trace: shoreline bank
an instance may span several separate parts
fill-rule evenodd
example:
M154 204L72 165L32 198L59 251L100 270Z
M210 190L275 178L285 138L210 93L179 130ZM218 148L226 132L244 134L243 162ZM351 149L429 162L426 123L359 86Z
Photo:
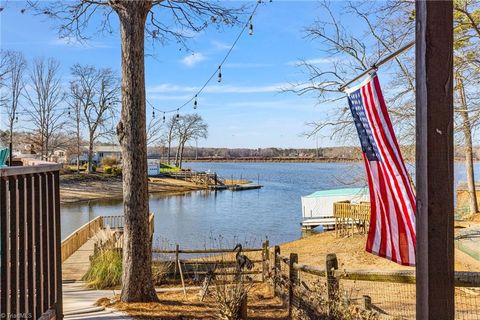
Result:
M94 174L90 175L67 175L61 176L60 183L60 192L61 204L69 204L97 200L119 200L123 198L123 189L121 176L115 176L99 174ZM200 186L190 182L169 178L157 178L149 180L148 184L149 194L158 194L171 195L182 194L188 192L207 189L203 186Z

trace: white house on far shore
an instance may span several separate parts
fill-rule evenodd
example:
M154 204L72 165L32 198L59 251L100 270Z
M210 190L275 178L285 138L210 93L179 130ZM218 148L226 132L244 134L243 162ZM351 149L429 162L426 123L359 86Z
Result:
M122 159L121 151L121 147L117 145L113 146L94 146L93 151L93 162L97 165L101 163L104 158L115 158L120 163ZM79 159L81 163L86 163L88 160L88 147L82 147L82 153ZM74 156L69 159L70 164L76 163L78 157Z

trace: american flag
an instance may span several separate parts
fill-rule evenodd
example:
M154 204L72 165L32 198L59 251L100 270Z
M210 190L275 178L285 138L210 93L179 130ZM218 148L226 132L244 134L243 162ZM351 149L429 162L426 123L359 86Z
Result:
M366 247L366 251L388 259L400 264L415 266L415 248L416 244L415 223L416 204L414 191L409 178L383 97L377 75L372 75L359 86L346 90L350 108L359 137L365 163L369 187L371 210L370 225Z

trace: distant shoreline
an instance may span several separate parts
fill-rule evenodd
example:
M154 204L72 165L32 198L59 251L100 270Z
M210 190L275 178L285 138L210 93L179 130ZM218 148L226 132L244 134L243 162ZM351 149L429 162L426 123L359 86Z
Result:
M247 162L256 163L331 163L354 162L361 162L361 159L325 158L315 159L307 158L309 159L295 158L240 158L200 158L196 159L187 159L183 162L209 162L216 163L214 162L223 163L237 163L249 163Z

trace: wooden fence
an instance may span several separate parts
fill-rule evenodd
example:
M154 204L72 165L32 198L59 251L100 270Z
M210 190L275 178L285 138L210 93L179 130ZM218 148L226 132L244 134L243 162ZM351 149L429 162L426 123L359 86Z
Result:
M210 273L215 273L215 268L220 269L235 267L236 263L233 256L228 256L235 253L230 249L221 248L219 249L181 249L177 243L175 250L169 250L153 249L154 259L154 265L171 261L164 259L156 259L155 256L162 255L173 255L173 257L170 270L167 271L169 276L173 275L174 280L181 276L181 277L189 275L200 276ZM261 248L242 248L242 254L249 253L260 253L260 257L250 259L256 265L260 264L260 268L248 271L243 271L242 274L257 275L261 275L262 281L267 277L269 264L268 261L270 257L268 251L269 242L268 240L263 243ZM222 275L233 275L237 272L228 273L223 270L218 273ZM182 259L181 255L193 255L194 257L190 259ZM218 254L226 256L218 258ZM203 258L198 256L203 255Z
M335 222L335 229L336 235L347 235L352 234L356 231L364 234L367 230L370 219L370 204L368 203L353 204L348 201L343 202L336 202L333 207Z
M0 276L0 313L2 318L62 319L61 245L60 214L59 172L61 165L42 162L32 163L24 161L22 166L0 168L0 242L1 257Z
M414 299L416 278L414 270L392 271L350 270L339 270L336 255L330 254L326 256L326 267L322 268L300 264L296 253L291 253L288 257L280 255L280 247L276 246L268 252L271 257L270 274L275 295L280 297L288 308L289 318L294 308L300 308L305 309L314 314L322 307L319 299L312 298L312 289L305 279L311 277L324 284L324 289L322 301L327 314L340 303L353 303L339 298L340 292L340 284L347 282L365 282L367 288L380 288L381 284L391 284L396 287L404 285L411 285L413 302L413 315L415 311ZM480 288L480 272L455 272L455 287L466 292L473 288ZM355 302L356 306L365 312L375 313L377 317L385 319L394 319L381 310L375 307L375 303L370 296L365 294L360 301ZM479 319L473 315L480 315L480 305L476 299L478 292L473 292L471 296L472 302L467 305L468 310L457 310L457 319ZM403 302L388 289L383 294L404 308Z

